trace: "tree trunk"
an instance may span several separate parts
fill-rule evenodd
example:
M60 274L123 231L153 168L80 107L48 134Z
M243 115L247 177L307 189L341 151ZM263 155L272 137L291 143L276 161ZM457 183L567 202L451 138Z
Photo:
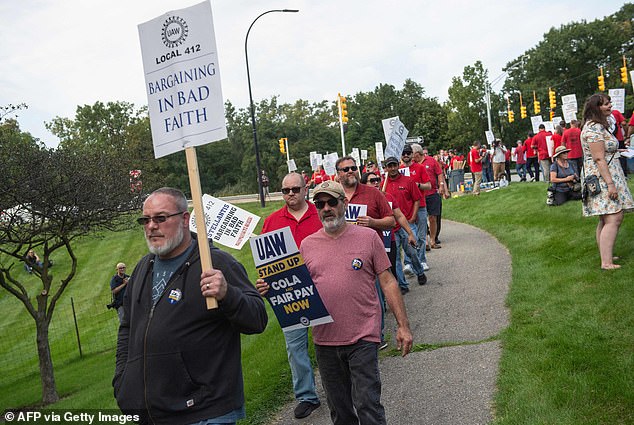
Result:
M49 322L46 318L41 316L36 319L37 337L37 346L42 389L42 400L45 405L57 402L59 398L56 388L53 366L49 342L48 336L49 326Z

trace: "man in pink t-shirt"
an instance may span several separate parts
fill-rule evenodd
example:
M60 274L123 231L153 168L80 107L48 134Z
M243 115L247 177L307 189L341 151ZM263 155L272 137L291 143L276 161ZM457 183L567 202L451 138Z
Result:
M313 327L313 336L317 361L332 417L337 424L368 423L386 424L385 412L380 400L381 386L378 364L378 348L380 340L380 330L381 310L375 284L377 277L398 325L396 336L397 347L405 357L411 349L413 341L403 300L394 277L390 271L390 262L384 249L382 240L375 231L366 227L348 224L345 219L347 203L343 187L338 182L328 181L316 187L313 194L313 200L324 228L303 240L300 251L313 281L334 322ZM268 284L260 279L256 285L261 293L268 291Z
M312 203L306 201L307 186L306 181L302 175L293 172L286 175L282 181L281 190L285 205L267 217L263 223L262 234L287 227L289 228L297 246L300 247L304 239L322 228L322 224L315 207ZM307 417L321 404L315 387L314 375L308 350L308 328L300 328L283 332L286 344L287 355L291 371L294 395L298 403L294 410L294 416L298 419Z

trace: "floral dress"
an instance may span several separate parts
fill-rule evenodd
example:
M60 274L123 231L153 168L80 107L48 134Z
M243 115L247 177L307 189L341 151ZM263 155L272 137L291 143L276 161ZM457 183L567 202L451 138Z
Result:
M600 124L595 122L588 122L583 128L581 135L581 143L583 152L584 164L584 177L588 175L594 175L598 177L600 184L601 192L594 196L589 195L583 203L583 216L589 216L611 214L617 213L622 210L625 212L634 210L634 201L630 192L619 161L618 142L614 136ZM604 142L605 146L605 160L609 163L608 167L617 191L618 195L616 200L609 199L608 192L608 186L600 174L598 168L591 155L590 144Z

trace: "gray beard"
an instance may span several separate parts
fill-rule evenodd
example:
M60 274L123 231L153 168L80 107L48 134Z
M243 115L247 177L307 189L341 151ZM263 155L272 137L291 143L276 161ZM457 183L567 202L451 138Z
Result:
M341 227L345 225L345 216L343 215L341 216L334 219L334 220L330 219L322 221L323 226L326 233L337 233L335 232L341 228Z
M158 255L159 257L167 255L182 243L184 237L184 233L183 229L180 225L176 234L172 239L168 239L164 245L157 247L152 245L150 241L146 235L146 242L148 246L149 251L153 254Z

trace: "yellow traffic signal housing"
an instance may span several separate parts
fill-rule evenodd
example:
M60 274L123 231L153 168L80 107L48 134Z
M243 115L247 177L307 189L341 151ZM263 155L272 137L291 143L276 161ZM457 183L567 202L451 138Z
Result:
M551 110L550 113L550 120L551 122L554 118L555 114L555 112Z
M627 67L625 66L624 66L620 68L621 82L625 84L628 83Z
M287 138L280 138L279 141L279 149L282 154L285 154L286 152L286 142Z
M527 110L526 106L521 106L520 109L521 118L523 119L527 118Z
M534 101L534 112L536 115L540 114L541 110L540 106L540 102L538 101Z
M556 94L554 90L549 89L548 96L549 94L549 104L551 111L555 109L557 105L556 98Z
M508 112L508 121L509 123L513 123L514 121L514 112L510 110Z
M347 124L348 122L348 115L346 99L344 96L339 95L340 104L340 108L341 120L343 124Z
M605 91L605 83L602 68L601 70L601 76L600 74L597 78L598 84L598 89L601 91Z

